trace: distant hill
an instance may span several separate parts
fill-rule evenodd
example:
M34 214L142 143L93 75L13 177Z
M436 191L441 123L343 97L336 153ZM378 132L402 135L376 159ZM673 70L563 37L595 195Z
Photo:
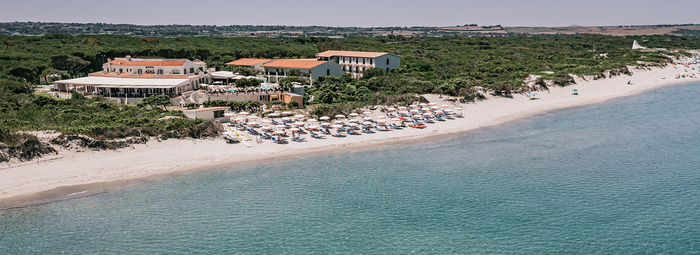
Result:
M637 35L679 35L700 36L700 25L691 24L675 25L610 26L583 26L573 25L566 27L503 27L499 25L491 26L480 26L472 24L462 26L440 27L337 27L315 26L287 26L281 25L271 26L237 25L222 26L202 25L158 25L146 26L127 24L86 23L11 22L0 23L0 36L23 35L41 35L55 33L64 33L74 35L124 35L140 37L181 37L204 36L239 37L272 38L325 37L347 38L352 37L373 37L400 36L423 37L460 36L482 35L490 36L517 35L521 34L530 35L563 35L590 34L620 36Z

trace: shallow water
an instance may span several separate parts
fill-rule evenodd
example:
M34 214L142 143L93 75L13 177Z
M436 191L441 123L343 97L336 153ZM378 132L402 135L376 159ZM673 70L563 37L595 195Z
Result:
M195 173L73 200L0 211L0 254L84 253L186 253L303 254L474 254L612 253L617 254L659 253L678 254L700 253L700 83L665 88L601 104L549 113L443 141L376 150L311 157L298 160L279 160L253 166L240 166Z

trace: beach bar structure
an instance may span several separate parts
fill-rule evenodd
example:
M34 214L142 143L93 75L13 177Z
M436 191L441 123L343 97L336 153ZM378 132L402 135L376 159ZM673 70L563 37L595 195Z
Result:
M266 77L270 83L278 83L279 80L288 76L289 71L294 70L300 70L302 77L308 78L313 81L314 80L321 76L341 76L344 74L340 65L339 64L327 61L320 61L313 59L286 59L282 60L277 60L262 64L264 71Z
M119 100L125 103L134 104L141 102L144 97L155 95L167 95L171 97L176 97L185 92L193 89L192 85L188 79L152 79L130 78L119 78L107 77L90 76L80 78L58 81L54 82L54 89L60 92L77 92L85 94L101 96L108 98L122 98L125 100Z
M386 74L392 69L400 68L400 57L386 52L374 52L352 51L336 51L332 50L330 51L326 51L316 54L317 61L329 61L341 65L344 72L352 75L352 77L358 79L362 77L364 71L371 68L381 68Z
M230 107L208 107L206 108L202 108L187 110L183 110L184 115L188 117L193 119L200 118L214 121L218 121L221 123L225 123L230 121L229 117L224 116L224 114Z

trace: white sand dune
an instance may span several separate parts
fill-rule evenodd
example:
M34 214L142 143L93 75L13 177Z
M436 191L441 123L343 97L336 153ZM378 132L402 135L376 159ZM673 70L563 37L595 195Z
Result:
M512 98L495 98L475 103L461 105L447 102L440 102L437 95L425 95L428 99L441 105L445 103L463 107L464 118L429 124L427 129L407 129L339 138L331 137L318 140L307 137L308 142L279 145L266 140L262 143L251 142L252 147L248 148L242 144L226 144L223 139L197 140L193 139L154 141L148 143L114 151L64 152L52 157L26 162L0 165L0 208L29 203L68 198L75 194L90 194L108 188L123 186L149 179L236 164L254 160L283 159L347 150L383 147L400 142L415 141L419 139L439 139L457 135L473 130L555 110L597 103L611 99L635 94L668 85L700 80L688 78L676 79L679 70L671 66L650 70L634 70L634 76L618 76L613 78L594 81L577 80L578 84L566 87L556 87L538 94L538 100L530 100L526 95L516 95ZM572 95L572 89L577 89L580 95ZM375 110L374 116L382 114ZM631 80L631 85L626 84Z

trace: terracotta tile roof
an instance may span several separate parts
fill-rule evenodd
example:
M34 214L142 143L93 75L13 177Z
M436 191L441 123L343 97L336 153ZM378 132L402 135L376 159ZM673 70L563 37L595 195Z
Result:
M272 67L285 68L306 69L311 69L322 64L326 63L327 61L306 60L292 59L286 59L284 60L277 60L261 65L264 67Z
M186 61L184 60L176 60L154 61L136 61L116 60L112 60L111 63L112 65L133 66L182 66L184 65ZM103 64L108 66L108 63Z
M139 75L137 74L133 74L129 72L116 73L114 72L106 73L103 71L97 71L99 72L90 73L89 76L107 77L124 78L134 78L157 79L187 79L196 78L196 75L169 75L143 74Z
M331 57L335 56L348 57L372 58L375 58L383 55L390 54L386 52L374 52L352 51L336 51L330 50L332 51L326 51L319 53L316 54L316 57Z
M270 59L261 59L247 58L243 58L230 62L224 64L229 65L248 66L252 66L258 64L273 61Z

